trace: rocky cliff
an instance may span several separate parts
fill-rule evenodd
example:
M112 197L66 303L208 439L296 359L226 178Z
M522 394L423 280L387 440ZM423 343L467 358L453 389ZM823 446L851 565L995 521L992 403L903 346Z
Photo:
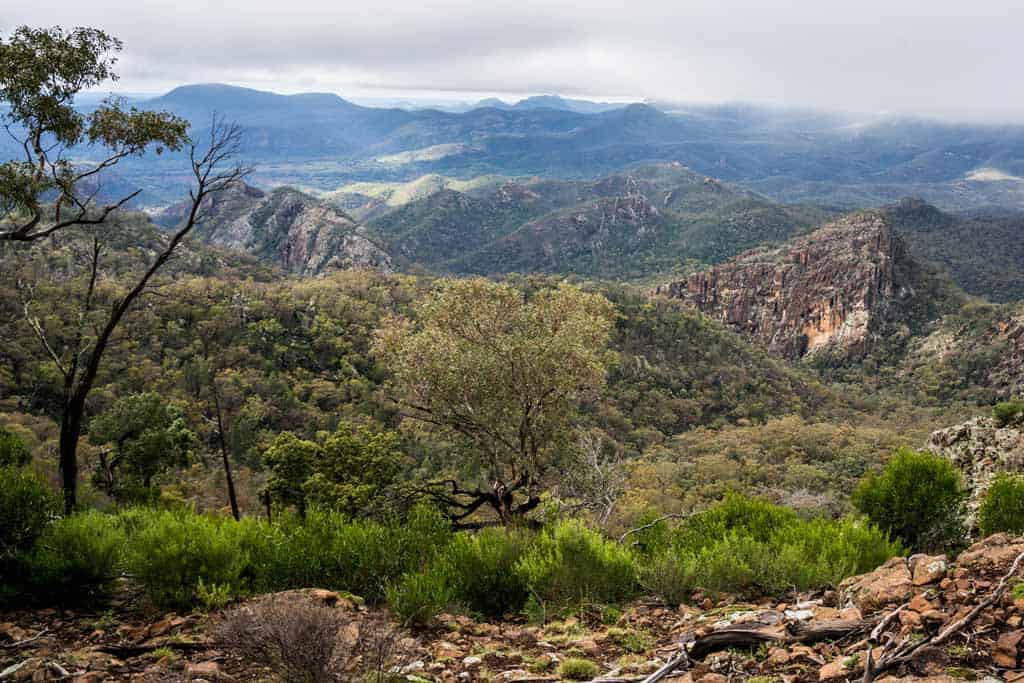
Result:
M357 223L341 210L291 188L279 188L269 193L240 183L212 201L206 206L208 219L197 228L196 235L204 242L252 254L276 263L291 273L306 275L318 274L334 268L369 268L390 272L391 264L390 257L370 236L365 227ZM169 227L181 222L185 205L174 205L154 218L159 223Z
M903 244L884 212L866 211L848 215L822 228L779 246L753 249L727 263L656 288L656 294L684 300L706 314L762 344L774 353L793 359L828 349L846 354L867 352L883 322L895 319L900 308L916 296Z

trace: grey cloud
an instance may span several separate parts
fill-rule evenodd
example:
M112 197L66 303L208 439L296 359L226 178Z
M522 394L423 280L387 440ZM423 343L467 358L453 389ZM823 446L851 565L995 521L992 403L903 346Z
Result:
M319 2L315 0L228 2L129 0L53 0L47 6L18 0L4 12L3 25L64 23L102 26L126 40L122 87L128 90L154 90L178 83L216 80L293 91L313 86L346 94L377 89L396 91L556 92L694 101L744 101L975 119L1024 120L1024 91L1016 87L1019 64L1024 63L1024 7L1016 0L861 0L677 0L670 2L592 2L585 5L559 0L398 2Z

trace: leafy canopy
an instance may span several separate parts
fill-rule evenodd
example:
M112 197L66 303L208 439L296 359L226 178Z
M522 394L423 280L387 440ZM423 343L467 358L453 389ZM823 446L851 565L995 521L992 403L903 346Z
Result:
M73 225L102 224L111 213L138 195L136 191L102 208L92 204L101 172L127 157L141 154L150 148L160 154L164 149L179 150L188 140L188 122L167 112L142 111L126 107L125 100L111 97L87 114L74 108L74 98L81 92L118 78L113 70L122 42L99 29L78 27L67 32L60 27L36 28L21 26L6 41L0 40L0 100L8 106L1 118L24 151L24 157L0 163L0 240L33 241ZM82 144L102 151L99 161L83 166L72 163L65 151ZM53 200L52 212L44 205Z
M564 283L530 292L480 278L440 281L434 292L416 305L413 319L393 317L385 321L377 334L375 350L394 374L393 391L404 414L462 447L466 466L490 484L491 492L477 491L472 495L492 495L491 503L503 517L512 513L512 493L522 490L535 500L537 484L556 464L561 453L567 452L574 432L573 421L580 405L603 386L611 357L608 346L615 313L613 305L603 297Z

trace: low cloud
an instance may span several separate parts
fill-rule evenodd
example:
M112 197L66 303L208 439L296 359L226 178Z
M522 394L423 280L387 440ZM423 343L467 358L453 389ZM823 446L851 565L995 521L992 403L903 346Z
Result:
M316 89L352 96L378 92L561 93L699 102L739 101L978 120L1024 121L1024 91L1017 86L1019 64L1024 63L1024 11L1018 0L887 0L844 1L828 0L689 0L685 2L586 3L528 0L356 3L318 2L314 0L229 2L130 0L98 0L90 3L56 0L45 4L9 0L0 26L6 31L18 24L90 25L107 29L126 41L119 88L128 91L159 91L180 83L222 81L289 92Z

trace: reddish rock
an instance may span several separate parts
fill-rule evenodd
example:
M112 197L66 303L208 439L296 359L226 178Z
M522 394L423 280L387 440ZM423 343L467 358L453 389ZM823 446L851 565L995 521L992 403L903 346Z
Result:
M1006 668L1016 668L1018 660L1018 647L1021 641L1024 640L1024 629L1002 634L999 638L996 644L996 648L993 654L993 660L998 666Z
M945 577L948 563L945 555L932 556L918 555L910 558L909 562L913 577L913 584L916 586L922 586L939 581Z
M845 217L781 247L765 247L746 252L730 262L656 288L655 293L682 300L742 334L762 344L772 352L793 360L821 350L862 353L868 350L887 311L913 295L898 264L905 259L906 250L889 217L879 211L862 211Z
M857 607L866 614L888 605L899 604L906 600L913 588L912 577L905 558L896 557L891 559L873 572L844 580L839 587L844 600L852 600Z

